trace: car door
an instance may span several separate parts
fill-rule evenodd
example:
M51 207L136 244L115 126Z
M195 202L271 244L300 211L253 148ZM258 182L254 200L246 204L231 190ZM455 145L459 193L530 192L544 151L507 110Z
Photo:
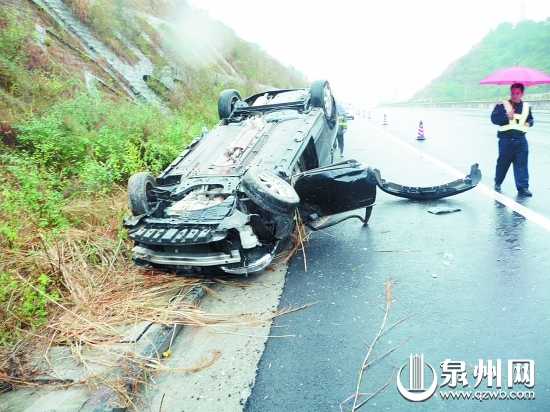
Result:
M303 217L315 215L319 217L332 215L374 205L376 194L376 181L373 170L360 164L354 160L345 161L306 171L293 176L294 187L300 198L299 211Z

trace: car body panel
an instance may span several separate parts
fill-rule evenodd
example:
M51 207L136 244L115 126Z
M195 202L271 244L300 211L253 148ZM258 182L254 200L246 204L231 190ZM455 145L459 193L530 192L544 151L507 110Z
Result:
M451 196L462 193L475 187L481 179L481 173L477 163L471 166L470 174L461 179L442 185L427 187L417 187L405 186L394 183L387 182L382 178L379 169L374 169L374 173L378 187L383 191L392 195L405 198L419 200L435 200Z
M369 167L364 167L353 159L343 162L301 173L295 176L294 188L300 197L299 211L302 216L314 215L318 217L327 216L371 206L375 203L376 195L376 187L372 184L375 179L373 170Z

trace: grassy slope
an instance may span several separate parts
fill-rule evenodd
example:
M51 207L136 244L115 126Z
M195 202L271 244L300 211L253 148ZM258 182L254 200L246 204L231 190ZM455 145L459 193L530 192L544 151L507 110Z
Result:
M157 108L133 103L115 81L80 49L77 41L31 2L20 0L2 0L0 11L0 196L0 252L3 257L0 264L0 391L3 381L20 384L24 371L12 362L37 342L60 343L70 340L89 341L90 336L111 338L114 332L104 325L117 321L115 314L137 310L126 305L133 300L120 295L120 290L130 290L140 295L162 293L191 281L162 278L160 282L134 267L129 256L130 244L121 225L122 217L127 211L124 185L131 174L143 170L158 174L204 126L210 127L217 122L217 97L224 88L238 88L245 96L259 91L259 84L269 84L275 87L297 87L307 85L302 75L284 67L254 45L237 38L231 30L200 12L191 10L183 1L173 10L164 3L163 9L150 9L151 2L127 1L101 3L102 8L91 8L86 0L65 0L78 17L106 44L131 65L134 58L130 48L116 36L120 32L145 54L159 68L169 64L177 66L181 79L170 91L155 81L150 85L172 110L174 116L165 116ZM106 81L95 94L86 92L82 74L85 70ZM148 20L126 12L130 7L158 18L177 15L186 17L178 20ZM34 36L35 23L47 28L45 44L38 44ZM186 18L208 28L208 35L189 31ZM205 39L204 45L188 41L193 50L179 48L191 34ZM141 303L139 313L151 319L150 302ZM190 63L190 55L199 57Z

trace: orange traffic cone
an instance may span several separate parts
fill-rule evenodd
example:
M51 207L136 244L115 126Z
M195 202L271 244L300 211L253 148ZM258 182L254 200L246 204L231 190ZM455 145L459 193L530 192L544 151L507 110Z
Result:
M383 123L383 125L387 125L388 124L387 121L386 114L384 114Z
M419 124L417 140L424 140L426 139L424 135L423 124L422 119Z

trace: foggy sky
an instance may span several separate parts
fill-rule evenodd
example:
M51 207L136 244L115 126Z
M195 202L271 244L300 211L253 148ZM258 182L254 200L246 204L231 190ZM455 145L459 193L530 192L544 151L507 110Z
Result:
M380 2L369 0L341 0L337 2L324 0L280 0L276 1L258 0L189 0L191 6L207 10L212 18L222 21L244 39L258 44L268 53L287 66L292 65L307 76L310 81L320 78L328 79L337 97L354 105L365 107L375 106L380 100L406 100L438 76L453 62L465 54L487 34L503 22L519 22L521 0L387 0ZM550 0L524 0L526 18L541 22L550 16Z

